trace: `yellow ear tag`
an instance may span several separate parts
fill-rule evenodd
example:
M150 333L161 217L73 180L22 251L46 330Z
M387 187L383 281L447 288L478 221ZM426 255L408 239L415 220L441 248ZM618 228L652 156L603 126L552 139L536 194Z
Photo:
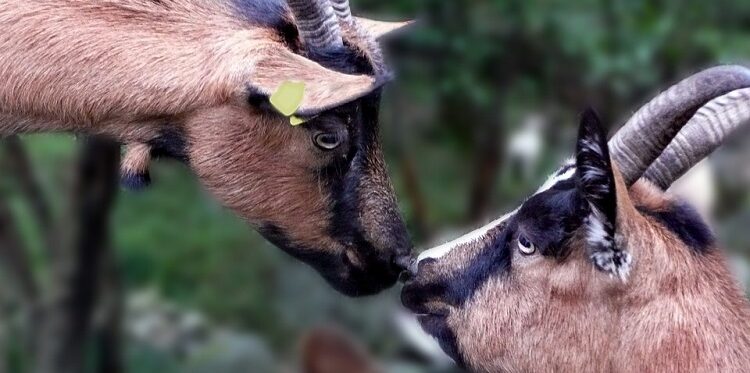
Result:
M302 102L305 90L305 83L292 81L283 81L276 91L270 98L270 102L276 110L285 116L290 117L298 110Z
M307 120L308 119L301 118L294 115L290 116L290 124L293 126L297 126L306 122Z

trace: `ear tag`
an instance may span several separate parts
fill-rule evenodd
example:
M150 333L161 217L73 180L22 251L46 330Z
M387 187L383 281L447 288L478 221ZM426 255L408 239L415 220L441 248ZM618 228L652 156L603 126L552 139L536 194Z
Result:
M293 115L291 116L290 117L290 124L293 126L297 126L306 122L307 120L307 119L299 117Z
M295 126L300 125L306 121L305 119L295 116L294 113L300 108L305 92L305 82L288 81L284 81L270 98L270 102L274 108L280 112L284 116L289 117L291 126Z

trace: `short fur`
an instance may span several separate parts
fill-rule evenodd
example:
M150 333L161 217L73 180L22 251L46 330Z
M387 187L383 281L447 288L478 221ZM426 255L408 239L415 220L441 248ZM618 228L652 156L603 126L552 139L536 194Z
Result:
M584 223L559 237L549 227L566 227L563 217L585 220L590 209L578 210L563 207L576 202L559 203L564 193L581 193L562 181L527 200L517 212L477 241L458 246L438 259L420 263L416 276L404 289L402 297L406 306L418 313L423 327L440 341L446 352L472 371L487 372L743 372L750 366L750 305L729 270L722 254L699 228L694 215L676 215L683 207L649 183L640 181L628 189L616 166L606 166L613 177L613 186L601 196L615 200L615 217L605 221L614 223L614 251L633 257L627 274L623 279L602 271L590 251L599 245L590 239L590 231ZM472 285L470 295L459 302L449 295L452 283ZM537 251L529 256L517 248L521 234L537 245ZM475 271L477 258L488 268L503 263L504 270L483 273L479 282ZM554 203L557 208L549 210L538 200ZM696 255L695 242L706 246ZM507 245L498 244L497 237L506 237ZM558 247L553 252L565 255L550 255L549 247ZM595 166L594 171L600 173L602 166Z
M123 162L123 182L132 187L143 187L148 181L149 156L172 157L190 165L206 187L224 203L257 227L274 226L276 241L290 244L283 249L315 266L336 288L350 295L370 294L393 284L402 268L396 264L411 251L408 236L400 217L377 143L377 110L368 109L379 105L378 87L386 81L362 55L361 40L347 39L348 48L337 52L335 61L304 50L291 13L283 0L109 0L89 1L67 0L8 0L0 3L0 107L0 136L22 133L65 132L108 135L128 145ZM305 82L305 94L297 114L310 120L302 126L291 127L289 119L261 104L287 79ZM313 136L321 130L335 133L348 140L332 151L323 151L314 145ZM356 131L365 124L374 134L362 140ZM339 171L332 179L322 176L334 163ZM347 197L334 193L345 184L350 192ZM376 22L373 27L384 32L393 31ZM337 222L345 220L352 223L342 228Z
M676 235L689 247L697 253L704 253L714 247L715 241L714 236L711 230L706 224L697 210L683 201L674 200L676 201L669 201L659 208L651 209L639 206L638 210L645 215L649 216L654 219Z

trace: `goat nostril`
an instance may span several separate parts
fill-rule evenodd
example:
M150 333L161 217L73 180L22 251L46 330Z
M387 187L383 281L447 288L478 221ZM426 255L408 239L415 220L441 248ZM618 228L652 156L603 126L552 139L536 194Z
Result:
M398 281L403 284L405 284L411 280L415 278L415 274L408 270L404 270L399 276Z
M408 255L400 255L396 256L393 260L393 265L402 270L411 271L414 266L416 262L416 258L412 256L407 254Z
M424 269L429 270L429 268L434 267L437 265L437 259L433 258L425 258L425 259L418 261L415 265L416 270L420 269Z
M396 267L402 271L399 277L399 282L404 283L416 277L417 261L416 257L409 255L404 255L402 256L398 256L394 259L393 263Z

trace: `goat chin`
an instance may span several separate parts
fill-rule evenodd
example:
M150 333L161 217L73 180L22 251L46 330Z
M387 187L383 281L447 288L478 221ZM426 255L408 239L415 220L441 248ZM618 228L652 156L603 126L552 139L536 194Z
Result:
M444 353L439 344L435 339L424 331L417 320L418 316L403 310L398 310L393 315L394 321L397 326L399 331L408 344L414 349L423 357L429 361L430 365L438 368L442 368L453 365L453 361L448 355Z

